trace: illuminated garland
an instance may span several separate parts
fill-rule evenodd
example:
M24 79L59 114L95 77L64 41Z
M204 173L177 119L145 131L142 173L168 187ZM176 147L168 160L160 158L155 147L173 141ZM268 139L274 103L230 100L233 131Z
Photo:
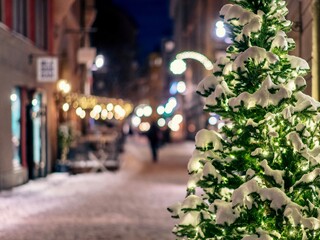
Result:
M211 70L213 69L213 65L212 63L207 57L200 53L191 51L185 51L187 52L182 52L176 55L176 59L182 60L187 59L193 59L198 61L204 65L204 66L207 70Z
M63 96L63 102L62 107L64 111L69 111L70 107L72 107L80 118L84 118L88 112L90 117L97 120L100 119L104 120L109 119L109 120L114 118L117 120L122 120L128 116L133 110L133 106L130 102L120 99L109 98L94 96L90 95L90 96L83 95L75 93L71 93Z

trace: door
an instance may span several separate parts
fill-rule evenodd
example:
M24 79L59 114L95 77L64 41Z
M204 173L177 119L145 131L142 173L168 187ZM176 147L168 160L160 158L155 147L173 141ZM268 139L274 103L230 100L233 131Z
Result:
M27 130L28 140L28 158L29 178L32 179L46 176L47 172L47 146L46 113L46 107L43 100L43 93L39 92L32 93L32 98L30 103L27 108L28 116L28 126Z

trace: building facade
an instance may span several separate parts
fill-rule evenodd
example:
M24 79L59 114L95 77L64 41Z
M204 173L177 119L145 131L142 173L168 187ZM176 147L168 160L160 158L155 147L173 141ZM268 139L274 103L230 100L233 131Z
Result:
M39 82L37 78L37 58L46 56L58 58L59 66L58 78L68 77L76 89L80 88L79 76L81 75L80 67L76 65L77 50L81 45L83 35L79 34L68 39L68 27L81 31L81 17L83 13L87 13L84 23L92 21L93 3L87 12L83 1L69 0L31 0L27 1L21 0L0 0L0 80L1 84L0 93L0 133L0 189L7 189L24 183L30 179L46 176L53 168L56 159L57 141L57 123L58 113L56 103L56 82Z

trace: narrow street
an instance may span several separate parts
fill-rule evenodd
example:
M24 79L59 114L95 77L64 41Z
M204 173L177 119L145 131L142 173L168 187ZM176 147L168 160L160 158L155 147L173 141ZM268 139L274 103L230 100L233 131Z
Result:
M173 143L162 147L159 152L159 162L155 164L151 162L151 154L146 141L141 138L132 137L127 139L124 153L120 156L121 166L120 170L113 172L91 173L75 175L69 175L65 173L54 173L43 179L32 181L25 185L15 188L10 191L0 191L0 240L119 240L123 239L130 240L165 240L176 239L171 232L175 222L170 216L166 209L169 205L184 199L187 177L186 165L194 148L194 142Z

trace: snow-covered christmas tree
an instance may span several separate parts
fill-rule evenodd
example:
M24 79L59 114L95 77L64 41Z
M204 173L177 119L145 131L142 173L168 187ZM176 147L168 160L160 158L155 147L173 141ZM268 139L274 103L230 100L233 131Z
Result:
M301 58L289 55L289 51L296 47L294 41L286 35L291 28L291 22L285 19L287 13L286 2L282 0L234 0L232 4L227 4L221 9L220 14L230 31L230 36L234 43L226 49L226 56L216 61L212 76L207 77L200 82L197 92L206 98L205 110L219 114L229 123L219 132L203 129L196 134L196 148L188 164L190 177L187 188L187 197L180 203L175 204L169 209L179 221L173 230L179 239L222 239L263 240L280 239L291 240L308 239L320 240L320 234L320 111L320 103L302 92L307 84L303 77L310 70L307 62Z

